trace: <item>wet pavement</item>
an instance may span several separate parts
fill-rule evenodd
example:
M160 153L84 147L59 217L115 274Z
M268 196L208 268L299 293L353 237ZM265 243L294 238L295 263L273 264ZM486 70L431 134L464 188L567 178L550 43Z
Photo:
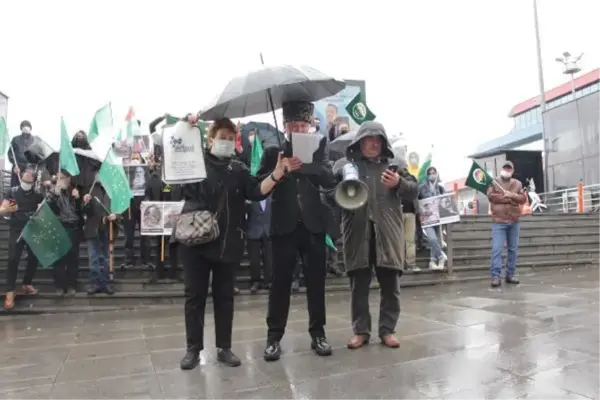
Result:
M490 398L586 399L599 397L599 300L598 269L578 270L523 276L520 286L489 289L486 282L403 290L402 313L397 332L402 344L400 349L387 349L376 343L354 351L344 348L350 334L348 293L328 296L328 337L334 348L333 357L319 358L310 352L307 330L307 315L303 296L295 297L283 346L285 354L278 363L265 363L262 359L265 331L265 298L237 300L234 324L234 351L244 360L240 368L228 368L215 364L215 351L209 347L214 341L212 314L207 315L206 347L200 367L183 373L178 367L185 343L182 306L106 313L15 317L0 319L0 398L293 398L297 399L328 398ZM372 313L378 309L378 292L371 292Z

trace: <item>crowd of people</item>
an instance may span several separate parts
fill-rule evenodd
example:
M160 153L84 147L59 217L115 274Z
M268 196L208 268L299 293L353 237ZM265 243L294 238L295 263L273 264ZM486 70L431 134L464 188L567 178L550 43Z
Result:
M17 270L25 245L19 235L42 201L46 200L66 230L73 245L68 253L53 266L56 289L62 295L74 295L78 289L79 251L82 240L87 241L90 264L88 294L113 293L109 277L109 241L121 227L124 231L126 255L124 270L135 266L138 260L134 251L134 237L141 224L140 204L143 200L184 201L183 215L209 209L217 217L219 234L216 239L199 245L185 245L172 238L166 247L170 264L167 269L161 256L161 239L141 236L139 262L153 271L152 283L167 278L178 279L178 266L182 265L185 296L186 353L181 362L181 369L193 369L199 364L199 352L204 349L204 316L210 286L212 290L218 360L227 366L238 366L242 362L231 350L236 288L236 273L246 248L250 261L251 293L264 289L269 291L264 360L277 361L282 353L281 343L288 319L291 293L298 288L301 269L307 296L311 347L318 356L332 355L332 348L326 337L325 280L328 271L338 275L335 252L328 253L325 238L328 233L340 241L344 269L350 280L352 332L347 348L355 349L369 343L372 328L368 297L371 280L375 277L379 282L381 300L377 336L385 347L396 348L401 344L394 334L400 311L399 280L406 268L417 270L415 250L419 241L418 199L441 195L443 191L436 167L427 168L427 181L419 185L416 178L406 169L405 154L394 154L383 124L364 121L344 153L332 158L328 153L328 142L346 131L327 130L310 164L304 164L294 155L289 135L319 131L319 122L314 119L312 102L290 101L283 104L284 136L280 147L265 147L258 173L253 176L236 143L239 128L227 118L214 121L207 131L205 157L207 178L201 182L168 186L161 178L162 150L158 142L143 162L149 166L150 176L146 180L145 195L133 197L129 209L120 216L108 212L110 199L100 183L87 188L63 169L54 176L45 176L29 163L24 152L31 143L31 123L23 121L20 135L12 139L10 160L13 165L11 185L0 206L0 213L9 217L10 230L5 309L14 307ZM351 162L368 188L368 200L365 206L356 210L347 210L337 206L329 193L340 182L344 166ZM497 213L504 213L503 223L515 223L513 209L521 200L520 190L509 176L505 190L516 193L509 198L491 187L489 197ZM444 269L446 260L436 228L426 228L424 233L430 252L430 269ZM22 290L31 295L38 293L33 284L36 267L35 255L29 252ZM494 229L494 243L500 243L504 234L514 244L517 228ZM76 148L90 148L84 132L77 132L71 144ZM494 249L494 285L498 285L500 254ZM512 263L507 283L519 283L514 276L515 248ZM150 124L151 134L165 117L159 117ZM183 119L192 124L197 123L197 116L189 115ZM150 259L152 245L157 259Z

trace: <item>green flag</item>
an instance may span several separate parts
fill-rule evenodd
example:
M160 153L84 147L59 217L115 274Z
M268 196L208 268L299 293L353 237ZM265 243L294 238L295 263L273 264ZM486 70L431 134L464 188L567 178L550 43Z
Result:
M362 100L360 91L345 108L348 113L355 122L359 125L366 121L372 121L377 117L367 106Z
M98 175L98 181L101 183L111 200L110 205L110 209L112 213L119 214L128 209L130 205L130 201L133 196L129 185L129 181L122 165L118 162L111 149L108 153L100 168Z
M7 124L5 118L2 116L0 116L0 156L4 155L7 153L9 145L9 137Z
M22 238L35 255L38 261L43 268L48 268L66 254L71 249L71 242L68 234L61 223L52 211L48 204L44 201L39 209L27 223L22 232Z
M111 136L113 128L113 119L112 112L111 103L109 103L98 110L97 110L91 123L88 133L88 140L90 144L99 136Z
M493 184L493 177L488 174L477 162L473 161L470 171L465 182L465 186L472 188L484 194L487 194L487 188Z
M74 176L79 175L80 172L72 145L71 140L68 134L66 126L63 118L61 118L61 137L59 158L60 168L66 170L70 175Z
M261 141L257 130L254 135L253 145L252 146L250 166L250 171L253 176L257 176L256 175L260 167L261 160L263 153L263 149Z
M432 165L432 151L430 151L422 165L420 166L418 175L417 180L418 178L418 183L421 184L427 181L427 171Z
M326 234L325 237L325 242L326 246L335 251L337 251L337 248L336 248L332 239L330 235L328 234Z

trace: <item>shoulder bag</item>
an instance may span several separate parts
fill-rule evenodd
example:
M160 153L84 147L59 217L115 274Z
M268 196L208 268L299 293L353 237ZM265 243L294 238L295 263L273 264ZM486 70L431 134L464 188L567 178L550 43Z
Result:
M187 246L192 246L204 244L217 240L220 234L218 219L220 214L224 209L227 193L227 188L221 196L215 213L205 210L189 212L181 215L178 219L175 225L173 235L175 241Z

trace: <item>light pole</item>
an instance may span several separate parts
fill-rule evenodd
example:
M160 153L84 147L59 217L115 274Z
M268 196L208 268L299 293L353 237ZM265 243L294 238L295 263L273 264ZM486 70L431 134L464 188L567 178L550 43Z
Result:
M564 68L563 74L570 75L571 79L573 99L575 99L575 74L581 71L581 69L578 65L578 63L581 59L584 53L581 53L578 57L574 57L567 51L563 52L563 57L557 57L556 61L563 64Z
M544 83L543 68L540 36L539 27L538 15L537 0L533 0L534 24L536 42L538 73L538 79L540 94L539 105L542 130L543 152L543 166L544 188L544 192L550 192L548 174L549 157L547 138L544 125L544 114L546 110L545 92Z
M578 101L576 97L575 74L581 71L581 69L578 64L584 54L582 53L577 57L572 56L568 51L563 52L563 57L557 57L556 61L564 65L563 74L571 76L571 90L577 116L577 127L580 139L581 158L582 172L580 180L585 184L586 182L586 171L585 154L584 149L585 145L581 125L580 114L578 105Z

